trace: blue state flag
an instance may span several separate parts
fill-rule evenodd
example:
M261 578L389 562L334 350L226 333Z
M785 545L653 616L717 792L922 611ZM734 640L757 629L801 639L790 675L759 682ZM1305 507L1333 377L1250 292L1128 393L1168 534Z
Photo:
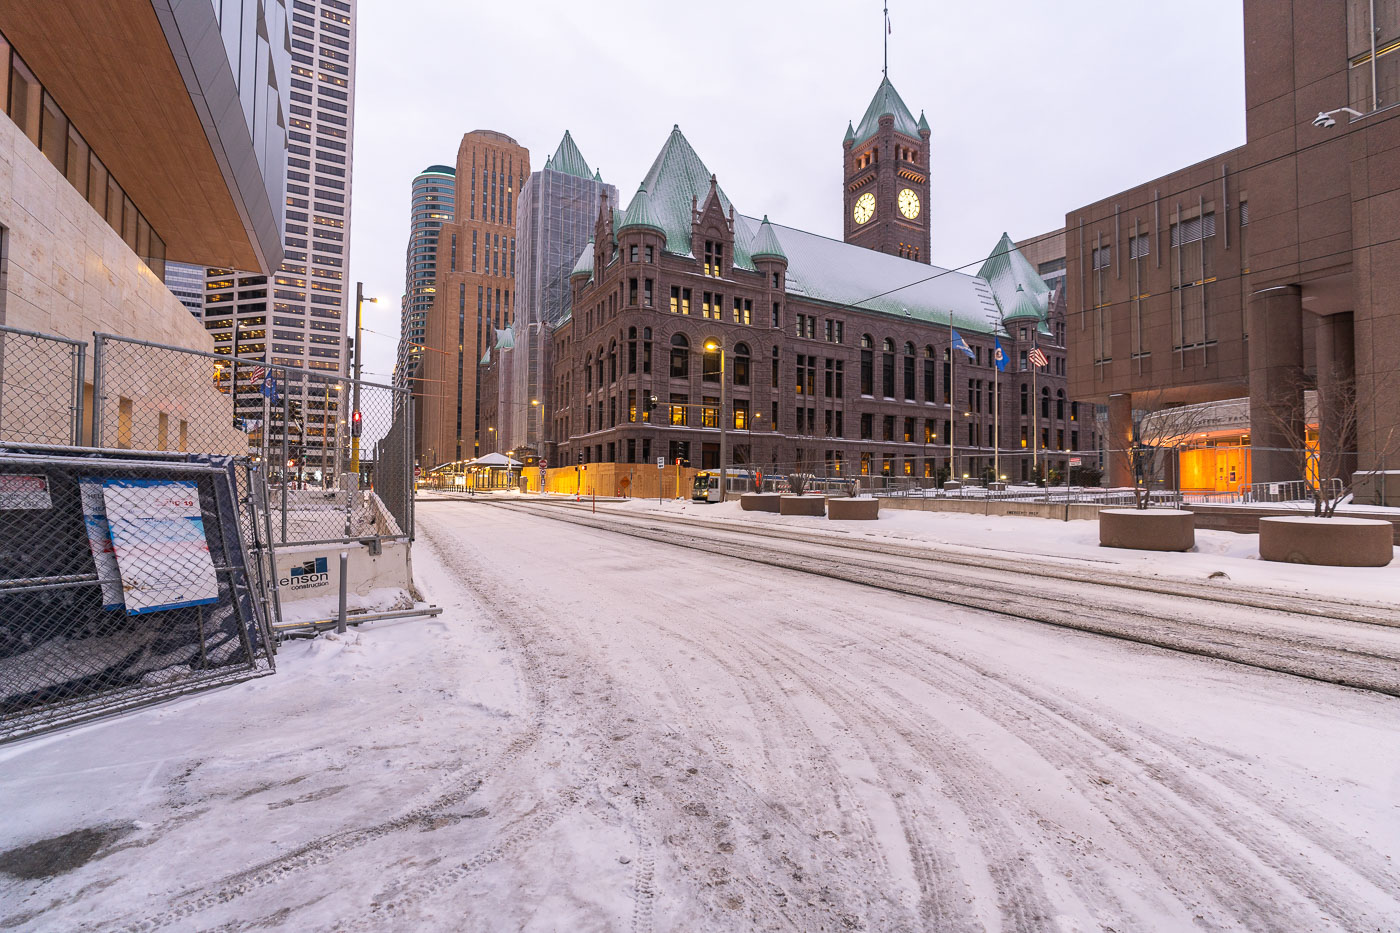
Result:
M1007 358L1002 346L998 338L995 338L994 360L996 367L999 371L1005 371L1007 364Z
M278 391L275 377L270 370L266 375L260 387L261 394L268 398L274 406L278 401Z
M952 340L952 349L960 351L970 358L975 358L974 352L956 330L950 328Z

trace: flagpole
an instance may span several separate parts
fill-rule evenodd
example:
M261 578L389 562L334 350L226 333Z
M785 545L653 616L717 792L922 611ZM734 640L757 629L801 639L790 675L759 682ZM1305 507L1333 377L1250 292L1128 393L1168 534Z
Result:
M1039 433L1038 428L1039 399L1037 388L1037 374L1038 367L1033 359L1031 363L1032 379L1032 390L1031 394L1033 421L1032 436L1033 471L1037 479L1039 479L1038 454ZM1033 348L1039 345L1033 343Z
M998 353L998 358L994 360L994 435L993 439L994 455L994 480L1000 482L1001 476L999 470L999 376L1001 360ZM999 350L999 340L997 344Z
M949 414L949 447L950 451L949 462L949 480L955 480L955 457L954 440L956 432L956 427L954 407L957 386L955 368L956 351L953 340L953 333L952 318L950 312L949 381L950 385L948 394Z

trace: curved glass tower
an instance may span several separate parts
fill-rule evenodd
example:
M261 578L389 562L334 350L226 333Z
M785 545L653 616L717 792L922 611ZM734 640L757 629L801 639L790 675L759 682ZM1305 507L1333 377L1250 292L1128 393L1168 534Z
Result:
M405 290L401 302L401 335L394 374L394 385L408 386L418 366L426 333L426 321L437 287L436 254L439 230L444 222L453 222L454 216L455 168L444 165L431 165L413 179L411 194L411 228L406 253Z

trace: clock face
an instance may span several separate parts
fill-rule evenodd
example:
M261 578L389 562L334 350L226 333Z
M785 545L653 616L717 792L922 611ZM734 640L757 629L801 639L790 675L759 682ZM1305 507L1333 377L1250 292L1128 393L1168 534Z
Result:
M875 199L874 194L870 192L866 192L859 197L855 203L853 213L854 220L859 224L864 224L870 220L874 213L875 209Z
M916 193L910 189L905 188L898 194L898 205L901 212L905 217L911 220L916 219L920 212L920 200Z

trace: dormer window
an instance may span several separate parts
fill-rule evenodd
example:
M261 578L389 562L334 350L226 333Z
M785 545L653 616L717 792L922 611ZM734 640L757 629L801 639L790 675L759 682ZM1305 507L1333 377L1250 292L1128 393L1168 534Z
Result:
M705 246L704 275L718 278L722 276L723 258L723 243L715 241L707 240Z

